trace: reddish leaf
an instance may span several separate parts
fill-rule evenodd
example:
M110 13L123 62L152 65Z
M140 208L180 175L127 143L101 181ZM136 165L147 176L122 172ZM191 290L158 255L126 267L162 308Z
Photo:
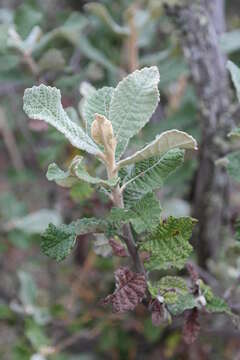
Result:
M186 267L188 271L190 276L193 283L194 284L198 281L199 277L199 275L196 268L195 267L192 263L188 263L187 262Z
M113 239L111 239L110 238L109 243L112 248L113 254L116 256L123 257L127 257L128 255L126 248L119 242Z
M188 344L192 344L196 339L200 330L200 325L198 321L198 310L199 309L195 308L189 312L185 320L184 326L183 329L183 337L184 341Z
M129 310L133 310L141 301L145 295L146 287L146 283L145 276L142 274L133 272L126 267L121 267L116 270L115 274L116 284L116 289L114 293L108 296L104 299L103 304L107 304L112 303L114 313L115 312L124 312Z
M150 307L150 309L152 313L152 324L155 326L159 326L165 322L169 320L169 314L164 304L158 301L158 299L155 299L152 303Z
M192 285L192 293L196 296L200 295L199 282L199 275L196 268L195 267L192 263L187 263L186 267L189 273L191 279Z

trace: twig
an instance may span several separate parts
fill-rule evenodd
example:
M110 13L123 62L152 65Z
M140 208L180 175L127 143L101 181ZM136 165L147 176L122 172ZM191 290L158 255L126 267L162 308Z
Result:
M43 347L40 350L41 355L46 356L47 356L59 353L75 343L80 339L93 339L97 337L100 333L100 329L96 328L90 331L81 331L78 333L72 335L62 340L57 344L55 346Z
M128 40L128 52L129 56L128 57L129 67L129 71L132 72L139 68L139 60L138 39L138 35L135 20L136 5L134 3L127 11L127 15L128 25L130 30L130 34Z
M117 142L114 136L112 126L108 119L100 115L95 114L95 119L92 125L91 132L93 139L100 144L104 146L104 150L103 159L107 171L108 179L111 180L118 176L118 170L116 166L115 154ZM128 224L123 225L123 233L125 242L130 255L132 258L136 271L144 274L145 272L144 267L139 255L129 223ZM114 205L119 208L124 208L123 196L119 184L112 189L112 200Z
M4 141L13 165L15 167L16 171L21 171L24 169L24 165L23 161L21 157L21 153L19 150L14 136L13 133L8 126L5 113L3 109L3 108L0 107L0 130L2 134L3 138Z

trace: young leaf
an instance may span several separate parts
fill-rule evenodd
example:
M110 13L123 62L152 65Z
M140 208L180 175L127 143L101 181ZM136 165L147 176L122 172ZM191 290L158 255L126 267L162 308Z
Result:
M130 138L131 138L140 131L143 126L149 121L158 104L159 100L158 83L160 79L159 72L156 66L135 71L120 82L114 91L111 101L109 115L109 120L112 122L114 133L118 143L117 148L117 157L119 158L124 152Z
M182 269L192 251L192 247L188 242L192 234L192 230L196 220L189 217L184 218L179 218L169 217L165 222L161 222L157 228L141 243L140 248L142 251L146 251L150 253L150 259L144 264L149 271L160 269L168 269L172 267L179 269Z
M77 178L75 176L71 175L69 168L66 172L62 170L58 167L56 163L53 163L49 165L48 168L46 176L49 181L55 181L59 186L66 187L71 187L77 182Z
M205 298L207 303L205 308L206 308L207 311L211 313L225 313L231 316L233 315L232 311L224 300L214 295L214 294L210 286L206 285L201 279L200 281L200 289L202 293L202 294Z
M180 277L174 276L167 276L162 278L161 279L161 280L155 283L148 283L148 287L151 294L156 299L159 295L165 300L163 301L167 304L172 304L178 301L179 296L181 296L189 294L189 290L185 281L185 280Z
M233 62L229 61L227 63L227 68L230 72L233 83L237 92L237 96L239 101L240 101L240 70Z
M86 126L86 130L89 135L91 134L91 126L92 124L95 119L95 114L97 113L104 116L108 119L109 119L109 113L110 103L113 95L114 89L115 88L109 87L103 87L102 89L94 91L90 96L86 97L86 98L82 106L82 113Z
M145 294L146 290L146 283L144 274L135 273L130 270L126 267L120 267L115 273L116 285L116 289L114 293L107 296L102 303L107 304L112 303L113 308L114 312L124 312L129 310L133 310L142 300Z
M119 179L115 178L110 180L105 180L89 175L87 171L82 163L83 159L81 156L76 156L72 161L67 171L65 172L58 167L55 163L50 164L48 168L47 175L46 174L48 181L55 181L59 185L65 187L71 187L79 181L79 180L87 182L91 184L107 187L112 187L116 185Z
M59 90L53 87L46 86L42 84L38 87L34 86L31 88L25 90L24 97L24 105L23 109L30 118L39 120L43 120L53 126L58 130L64 134L71 144L79 149L86 151L94 155L98 155L102 152L100 150L90 137L82 130L80 126L70 120L63 108L61 102L61 95Z
M170 130L165 132L160 135L152 142L144 148L131 156L124 159L118 162L117 167L120 168L127 165L148 159L149 158L162 155L172 149L178 148L179 149L192 149L197 150L197 143L195 139L191 136L184 132L176 130Z
M145 160L136 164L131 173L125 180L126 181L123 185L124 193L124 200L125 206L130 207L133 205L146 194L161 187L168 176L178 168L183 163L184 159L184 150L174 149L169 151L162 156Z

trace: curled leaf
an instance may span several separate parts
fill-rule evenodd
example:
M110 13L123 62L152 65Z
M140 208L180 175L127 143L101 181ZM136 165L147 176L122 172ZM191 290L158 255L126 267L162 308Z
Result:
M141 161L148 159L155 156L159 156L165 154L170 150L178 148L179 149L184 149L197 150L197 143L195 139L190 135L184 132L177 130L169 130L156 137L156 139L141 150L136 152L135 154L120 161L117 163L118 168Z
M164 304L162 303L157 299L155 299L151 305L152 319L152 324L155 326L159 326L164 323L166 322L170 322L171 318L171 317Z
M65 187L71 187L81 180L88 183L105 187L111 187L116 185L118 181L116 177L110 180L106 180L96 177L91 176L87 171L83 162L83 157L79 156L75 156L71 162L67 171L62 170L54 163L50 164L46 176L49 181L55 181L59 185Z
M92 124L91 127L91 135L94 140L97 144L103 145L105 147L105 151L107 149L111 150L115 152L116 143L116 139L114 138L113 129L111 122L104 116L99 114L95 114L95 119Z
M119 313L134 309L141 301L145 295L146 287L146 283L145 276L139 273L135 273L128 269L128 267L121 267L116 270L115 274L116 284L116 288L113 294L109 295L104 299L103 304L106 305L110 303L112 304L114 312L119 312Z

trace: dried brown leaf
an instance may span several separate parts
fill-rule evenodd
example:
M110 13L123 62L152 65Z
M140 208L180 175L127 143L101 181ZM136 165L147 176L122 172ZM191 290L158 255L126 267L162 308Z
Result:
M189 312L185 320L184 326L183 329L183 338L186 343L190 345L191 344L195 341L199 333L200 329L200 325L198 321L198 310L199 309L195 308Z
M170 315L167 310L164 304L162 303L157 299L155 299L152 303L150 307L150 309L152 313L152 324L155 326L159 326L164 323L167 322L169 322L170 318Z
M126 257L129 256L127 251L125 247L119 242L112 238L109 241L109 243L112 248L113 254L116 256L122 257Z
M145 276L139 273L135 273L128 269L128 267L121 267L116 270L115 274L116 284L116 289L113 294L109 295L104 299L103 304L105 305L111 303L113 307L113 312L124 312L129 310L133 310L141 301L145 295L146 287L146 283Z

